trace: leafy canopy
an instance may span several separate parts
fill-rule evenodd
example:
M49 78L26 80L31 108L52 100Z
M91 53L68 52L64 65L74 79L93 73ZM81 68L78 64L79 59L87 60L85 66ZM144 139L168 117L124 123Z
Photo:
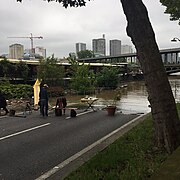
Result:
M58 59L53 56L55 55L52 55L52 56L45 59L40 60L40 65L38 67L37 71L37 75L38 79L43 79L41 80L49 85L54 86L61 85L63 83L62 79L64 76L64 68L58 65Z
M90 50L83 50L78 52L77 53L78 59L89 58L93 57L93 52Z
M162 5L166 6L166 8L165 13L170 14L170 20L178 20L180 25L180 0L161 0L159 1L163 4Z
M83 94L89 93L93 91L94 89L94 75L93 71L90 70L90 66L88 65L84 65L84 64L76 66L78 65L75 63L71 65L75 67L73 69L75 70L72 77L71 81L71 85L72 89L76 90L78 93Z
M118 79L119 81L118 74L118 69L113 67L103 67L103 69L99 72L98 72L96 76L96 81L98 82L96 82L98 87L103 87L107 89L115 89L118 85Z
M84 6L85 6L87 0L85 1L86 0L43 0L46 1L50 2L53 1L58 2L63 4L63 7L67 8L68 6L72 7L76 7L81 6L79 7ZM17 2L23 2L23 0L17 0ZM91 0L88 0L89 1Z

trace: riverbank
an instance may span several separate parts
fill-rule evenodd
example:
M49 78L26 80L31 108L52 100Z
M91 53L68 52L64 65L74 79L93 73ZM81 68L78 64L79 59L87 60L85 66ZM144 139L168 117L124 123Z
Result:
M153 129L152 120L151 116L147 117L142 123L138 125L116 141L105 149L99 153L89 161L65 178L66 180L77 179L127 179L144 179L142 180L148 179L152 176L157 172L168 157L168 153L162 150L155 149L153 143ZM179 114L180 114L180 104L177 105Z

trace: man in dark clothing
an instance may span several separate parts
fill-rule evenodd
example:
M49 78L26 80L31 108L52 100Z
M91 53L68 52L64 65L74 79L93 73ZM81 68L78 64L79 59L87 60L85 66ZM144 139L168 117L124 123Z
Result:
M0 108L4 108L2 109L6 112L5 115L8 113L9 113L9 112L6 107L7 105L6 99L5 98L1 92L0 93Z
M56 108L59 107L57 108L63 109L63 113L65 116L65 109L67 105L67 101L65 97L61 97L57 99L56 104Z
M47 90L48 86L49 85L45 84L40 88L39 98L40 100L40 112L44 118L45 115L46 116L48 116L48 95Z

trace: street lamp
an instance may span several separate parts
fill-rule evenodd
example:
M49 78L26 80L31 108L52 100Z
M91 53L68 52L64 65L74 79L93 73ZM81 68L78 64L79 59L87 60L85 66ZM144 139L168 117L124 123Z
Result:
M180 39L176 37L172 39L171 42L175 42L180 41Z
M179 54L180 53L176 52L176 65L178 61L178 64L180 59L179 58ZM180 41L180 39L176 37L174 37L171 41L171 42L175 42ZM171 55L172 57L172 54Z

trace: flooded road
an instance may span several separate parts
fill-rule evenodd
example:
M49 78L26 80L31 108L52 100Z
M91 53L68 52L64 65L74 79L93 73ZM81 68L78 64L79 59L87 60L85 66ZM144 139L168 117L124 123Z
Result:
M138 113L138 114L150 112L152 110L148 107L149 103L147 99L148 96L144 81L136 81L132 82L127 82L126 85L119 88L121 93L121 99L115 102L118 109L118 111L120 111L125 114L129 114ZM113 97L114 98L117 92L113 90L107 90L94 95L90 95L96 97L99 99L95 104L95 105L98 109L102 109L108 105L110 105L114 103ZM180 102L180 76L171 76L173 77L169 77L169 79L176 102ZM71 102L75 101L78 102L84 96L74 96L73 94L73 97L67 96L67 99Z
M140 113L145 113L150 112L150 108L148 107L149 103L147 99L147 93L145 85L143 81L138 81L134 82L129 82L125 84L128 86L122 87L121 88L121 99L118 101L116 101L116 105L119 111L123 111L121 112L125 114ZM105 91L100 94L96 96L100 99L99 100L97 103L97 105L105 106L109 104L113 103L112 97L114 96L115 92L113 91Z

